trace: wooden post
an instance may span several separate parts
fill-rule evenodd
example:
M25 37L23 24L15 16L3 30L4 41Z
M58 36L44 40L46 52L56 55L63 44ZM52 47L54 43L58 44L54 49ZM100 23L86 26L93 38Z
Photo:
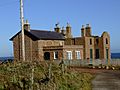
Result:
M34 63L33 65L31 61L32 66L31 67L31 72L32 70L30 77L31 79L31 83L30 90L33 90L34 78Z
M48 76L50 80L51 76L51 62L49 65L49 76Z

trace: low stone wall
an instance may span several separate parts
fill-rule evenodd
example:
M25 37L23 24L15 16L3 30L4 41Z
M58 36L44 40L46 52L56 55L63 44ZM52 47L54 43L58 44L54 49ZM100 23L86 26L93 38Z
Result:
M101 60L97 59L91 62L87 60L63 60L65 65L70 66L80 66L80 67L84 66L82 67L91 65L95 66L106 65L104 66L108 65L116 66L120 66L120 59L111 59L109 64L108 64L107 60ZM60 60L56 60L53 62L59 63L62 61Z

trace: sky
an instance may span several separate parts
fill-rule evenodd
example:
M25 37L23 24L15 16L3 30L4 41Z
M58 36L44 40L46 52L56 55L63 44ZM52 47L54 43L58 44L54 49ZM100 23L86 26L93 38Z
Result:
M58 21L60 27L66 27L68 21L72 28L72 35L75 37L80 36L81 34L80 30L82 25L90 24L92 28L92 34L95 35L101 36L101 34L105 31L106 31L110 34L111 40L111 52L117 53L120 52L120 0L23 0L24 4L24 19L29 21L31 29L46 30L54 30L55 25ZM20 5L19 0L1 0L0 5L0 57L11 56L13 56L13 46L11 41L8 40L19 31L20 31L21 27L20 26Z

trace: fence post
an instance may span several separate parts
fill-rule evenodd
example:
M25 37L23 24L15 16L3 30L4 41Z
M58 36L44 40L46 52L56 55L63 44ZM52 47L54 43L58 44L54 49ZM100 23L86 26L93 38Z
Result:
M32 68L31 77L31 86L30 90L33 90L34 78L34 66L32 62L31 70Z
M62 69L62 73L63 75L65 70L64 65L64 61L62 61L62 66L61 64Z
M50 80L51 76L51 62L49 65L49 76L48 76Z

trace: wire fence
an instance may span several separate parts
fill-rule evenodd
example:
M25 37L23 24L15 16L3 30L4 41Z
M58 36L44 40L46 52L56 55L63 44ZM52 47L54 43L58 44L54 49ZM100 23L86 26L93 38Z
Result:
M119 66L120 66L120 59L111 59L111 63L110 61L111 65L115 65L116 67L116 65Z
M89 60L91 61L85 60L63 60L64 64L68 66L74 66L85 67L91 65L95 66L104 65L112 65L117 66L115 65L120 66L120 59L111 59L109 63L108 64L108 60L104 60L96 59L94 60ZM54 62L58 64L61 63L61 60L54 60Z

